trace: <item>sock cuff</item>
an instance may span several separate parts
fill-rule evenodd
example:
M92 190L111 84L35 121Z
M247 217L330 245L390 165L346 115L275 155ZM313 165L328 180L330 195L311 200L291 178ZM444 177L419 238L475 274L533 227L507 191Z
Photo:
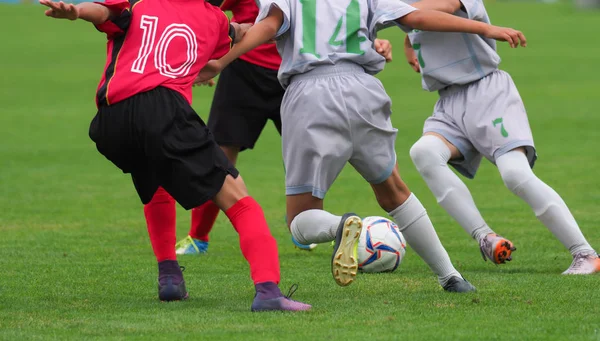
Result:
M401 232L407 228L419 219L427 214L426 210L417 197L412 193L411 194L406 201L395 209L388 213L395 221L398 227Z
M260 208L259 204L250 196L248 196L239 200L225 212L229 219L233 219L240 214L241 214L247 210L252 209L252 208L257 206Z

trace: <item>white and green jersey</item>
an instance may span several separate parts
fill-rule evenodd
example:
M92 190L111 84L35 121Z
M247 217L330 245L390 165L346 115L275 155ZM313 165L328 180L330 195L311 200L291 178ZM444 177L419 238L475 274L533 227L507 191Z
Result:
M288 85L291 76L307 72L320 65L333 65L341 61L348 61L353 62L363 67L368 74L375 74L382 70L386 60L373 49L373 43L377 30L396 24L394 20L402 17L417 9L398 0L257 0L260 10L257 22L265 18L273 5L277 7L284 13L284 22L277 35L277 47L282 59L278 77L284 89ZM410 29L402 27L406 32Z
M495 40L485 38L476 34L429 32L414 30L409 34L409 38L417 55L421 70L423 89L430 91L435 91L454 84L466 84L480 79L498 69L500 58L496 51L496 44ZM486 23L490 22L482 0L461 0L462 6L454 15ZM414 3L414 0L402 0L408 3Z

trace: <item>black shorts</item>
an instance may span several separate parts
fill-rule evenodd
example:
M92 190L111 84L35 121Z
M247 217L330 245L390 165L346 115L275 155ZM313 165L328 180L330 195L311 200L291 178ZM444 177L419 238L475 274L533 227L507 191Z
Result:
M213 133L217 144L224 146L238 146L241 150L253 148L268 120L272 120L277 130L281 134L280 106L285 92L277 78L277 70L272 70L237 59L221 72L216 88L207 125Z
M125 173L131 173L134 184L141 200L146 205L151 199L160 185L169 193L186 209L194 208L213 198L220 190L227 175L238 176L238 172L231 164L214 140L210 131L181 94L171 89L160 87L149 91L138 94L112 105L100 107L90 126L89 136L96 144L98 151Z

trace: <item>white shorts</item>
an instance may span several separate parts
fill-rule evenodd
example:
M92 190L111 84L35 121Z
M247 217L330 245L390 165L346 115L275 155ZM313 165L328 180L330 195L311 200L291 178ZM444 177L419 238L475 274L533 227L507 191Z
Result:
M500 156L518 147L525 147L527 156L532 168L537 158L532 135L524 105L520 96L509 74L503 71L498 70L477 81L466 85L453 85L439 91L441 97L436 104L433 115L426 120L423 131L437 133L443 136L459 150L464 158L459 160L451 160L450 164L462 174L469 178L473 178L478 170L482 157L486 157L493 163Z
M328 66L322 66L292 78L284 96L281 109L283 157L286 171L286 195L309 193L318 198L322 199L348 161L369 183L377 184L385 181L391 174L396 164L395 142L397 131L391 124L391 101L380 81L376 78L366 73L362 67L352 62Z

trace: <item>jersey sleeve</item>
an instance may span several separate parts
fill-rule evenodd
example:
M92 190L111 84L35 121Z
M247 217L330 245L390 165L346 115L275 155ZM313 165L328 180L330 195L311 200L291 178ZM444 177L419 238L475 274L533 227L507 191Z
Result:
M229 19L225 13L218 9L215 9L216 13L217 21L219 28L219 34L218 41L212 55L211 55L210 59L218 59L222 57L230 51L233 41L232 32L232 28L230 25Z
M127 31L131 20L130 3L126 0L107 0L103 2L94 2L108 8L113 13L119 13L113 17L100 25L95 25L98 31L106 33L108 39L113 39L121 35Z
M481 0L460 0L462 5L462 9L467 15L468 20L469 19L482 21L481 20L487 17L484 6Z
M219 5L216 5L221 8L222 11L231 11L235 5L238 0L209 0L212 2L219 2Z
M418 9L398 0L369 0L369 31L373 36L378 31L391 26L397 26L406 32L410 32L412 28L399 24L396 20L401 18Z
M282 35L288 31L290 27L290 5L288 0L257 0L257 4L259 8L259 13L255 22L257 23L266 18L271 10L271 9L275 7L280 9L283 13L283 21L282 25L276 35L276 38Z

